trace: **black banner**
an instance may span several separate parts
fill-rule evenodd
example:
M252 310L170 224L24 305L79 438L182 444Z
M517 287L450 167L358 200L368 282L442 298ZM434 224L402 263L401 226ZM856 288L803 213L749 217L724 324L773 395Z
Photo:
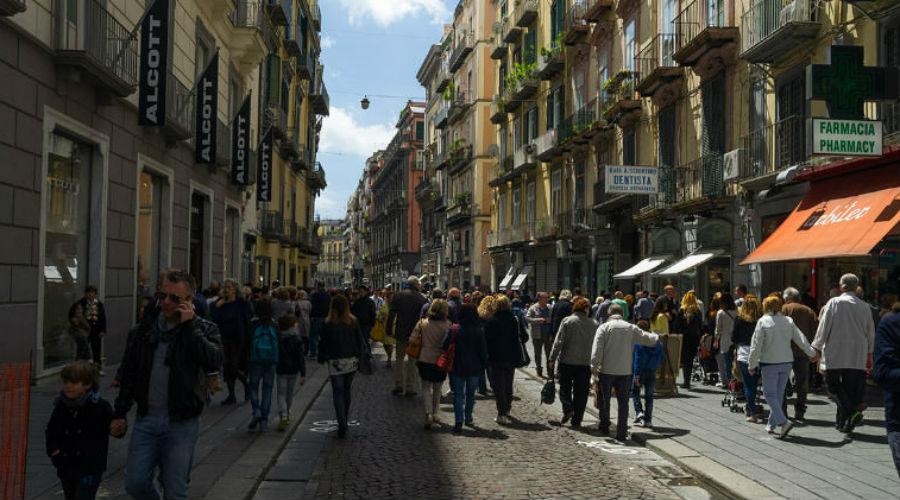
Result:
M270 127L260 143L258 149L259 159L257 185L257 202L271 202L272 174L272 162L273 156L272 152L273 146L273 131Z
M233 121L231 126L232 142L232 182L239 185L247 185L250 165L250 95L245 100Z
M170 0L155 0L148 10L141 27L141 50L139 92L139 126L164 126L166 121L166 96L169 61L168 49L169 45L170 7Z
M217 151L217 137L218 81L218 74L219 58L217 52L197 83L196 92L196 123L195 161L199 164L211 164L215 162Z

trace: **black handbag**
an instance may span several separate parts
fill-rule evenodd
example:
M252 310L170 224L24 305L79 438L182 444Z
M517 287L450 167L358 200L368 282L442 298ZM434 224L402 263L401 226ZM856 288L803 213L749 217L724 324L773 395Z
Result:
M551 376L544 385L541 391L541 401L543 404L550 405L554 404L556 395L556 391L555 380Z
M358 336L360 344L360 354L358 364L358 371L364 375L372 375L374 371L374 357L371 351L371 348L368 341L362 333L362 329L358 329Z
M526 344L528 340L528 334L524 330L521 320L517 316L516 318L519 336L519 341L520 351L519 358L515 366L517 368L523 368L528 366L532 363L526 347Z

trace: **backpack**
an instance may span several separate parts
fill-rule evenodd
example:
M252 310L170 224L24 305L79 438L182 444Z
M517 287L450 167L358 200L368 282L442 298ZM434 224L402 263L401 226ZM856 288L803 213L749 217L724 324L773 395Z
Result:
M252 363L273 365L278 363L279 359L279 342L278 335L273 325L269 324L263 324L256 327L252 340L250 354L250 360Z

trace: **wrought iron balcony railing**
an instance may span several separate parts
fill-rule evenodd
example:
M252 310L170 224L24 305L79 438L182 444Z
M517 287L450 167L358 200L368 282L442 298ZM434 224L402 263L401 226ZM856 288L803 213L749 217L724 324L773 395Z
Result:
M651 41L635 58L635 66L640 76L637 80L637 85L638 89L655 77L658 76L657 72L662 69L669 68L678 68L679 66L674 57L675 51L682 34L678 33L659 33Z
M806 119L802 116L792 116L753 131L741 138L742 154L739 163L739 178L753 178L777 172L785 168L804 163L808 158L806 147Z
M722 154L709 154L676 168L677 180L678 202L681 203L695 201L706 198L721 197L724 193L723 169L724 163Z
M450 59L449 66L449 71L454 72L460 68L474 48L474 35L471 31L467 31L458 38Z
M741 17L741 57L753 63L775 62L801 48L805 43L815 39L821 27L819 16L820 0L756 0Z

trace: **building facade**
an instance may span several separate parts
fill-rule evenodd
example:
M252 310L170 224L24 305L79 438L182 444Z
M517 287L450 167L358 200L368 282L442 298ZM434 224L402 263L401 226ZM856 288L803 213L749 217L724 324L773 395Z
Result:
M135 323L142 303L154 294L160 268L187 268L201 286L226 277L255 281L256 156L265 117L262 86L264 61L296 33L288 26L302 11L312 27L320 27L317 6L308 2L277 2L270 6L257 1L176 1L154 14L167 33L159 38L165 67L151 67L157 87L164 86L166 99L149 106L138 95L143 37L138 23L156 3L136 0L116 2L87 1L83 2L3 2L0 11L0 53L2 133L0 151L12 163L0 170L0 197L9 204L0 217L0 290L0 322L21 334L0 339L1 361L32 361L38 377L52 373L74 357L74 345L66 333L67 311L89 284L96 285L109 317L103 355L112 363L120 357L128 328ZM249 108L239 136L251 146L233 158L233 125L245 102ZM234 175L241 159L242 176Z
M344 273L347 248L345 237L346 228L347 224L345 220L321 220L318 224L318 234L321 239L321 254L317 264L315 280L330 289L339 289L345 285Z

